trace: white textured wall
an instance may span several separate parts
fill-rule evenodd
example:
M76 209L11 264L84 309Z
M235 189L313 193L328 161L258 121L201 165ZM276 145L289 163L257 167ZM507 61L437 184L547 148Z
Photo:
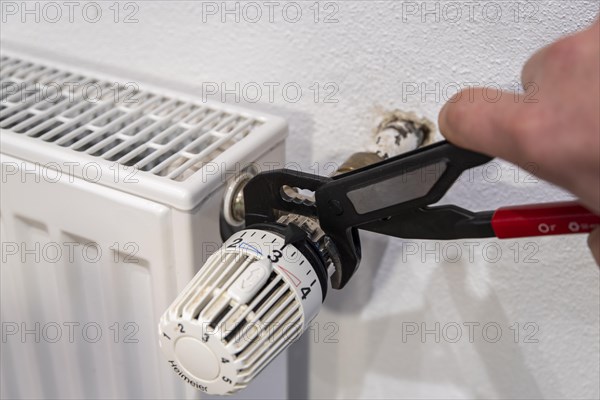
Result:
M435 9L437 3L338 1L337 23L313 22L313 2L300 2L304 14L297 24L284 21L281 5L275 7L274 22L269 22L268 7L259 2L264 15L260 23L234 22L232 15L222 24L219 15L203 17L201 3L183 2L141 1L133 24L114 23L110 2L100 3L104 14L99 23L85 22L78 7L70 24L66 13L59 23L35 22L29 14L23 24L20 17L4 14L1 29L3 43L22 45L82 61L100 70L125 69L132 76L152 76L200 91L203 82L225 83L228 88L255 82L265 88L261 101L249 105L287 117L291 125L287 158L308 168L315 162L342 161L344 157L370 143L373 124L381 109L401 108L415 111L434 120L443 100L430 93L425 99L403 90L424 84L429 89L450 83L491 82L505 86L518 81L521 65L535 49L592 21L598 10L598 1L546 2L522 3L521 19L515 21L514 2L496 2L485 19L481 11L486 2L440 2L440 13L427 15L424 23L417 7ZM464 252L455 263L453 249L441 251L439 263L433 254L411 254L415 248L426 244L365 235L363 266L346 291L330 293L327 304L311 334L320 333L311 352L311 395L322 398L479 397L512 398L599 398L599 273L588 253L584 236L501 242L502 258L496 262L485 261L482 246L493 241L481 241L471 247L457 242ZM514 171L507 165L498 184L482 180L480 172L448 195L448 200L477 210L517 203L560 199L568 196L544 183L514 183ZM303 89L303 96L296 104L285 100L277 88L274 103L269 100L264 82L297 82ZM402 331L425 322L431 330L437 321L448 329L437 344L433 335L426 336L423 344L418 334L402 339ZM311 84L336 83L338 103L314 102ZM503 329L500 341L491 344L482 337L481 327L490 321ZM534 337L539 343L523 343L527 321L540 329ZM333 327L324 325L330 321L337 323L336 344L324 340ZM463 327L463 338L451 344L455 324ZM471 344L465 322L479 323ZM510 326L517 322L521 333L516 344ZM497 4L503 12L499 22L492 23ZM457 7L464 12L457 22L450 22ZM334 8L321 4L321 18ZM538 22L522 20L533 11ZM474 7L473 18L468 15L469 7ZM492 247L486 257L495 257ZM131 9L121 10L120 19ZM525 257L535 251L533 260Z

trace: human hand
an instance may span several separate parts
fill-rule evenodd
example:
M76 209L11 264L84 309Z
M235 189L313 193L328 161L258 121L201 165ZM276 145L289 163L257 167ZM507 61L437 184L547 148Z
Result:
M528 60L523 69L521 78L525 93L519 96L487 88L467 89L469 93L458 93L448 101L441 111L438 120L441 133L451 142L458 146L501 158L526 168L533 163L537 167L536 176L563 187L575 194L583 204L595 213L600 214L600 20L597 20L591 27L561 39L538 51ZM600 227L590 235L588 242L596 261L600 266ZM499 101L491 102L487 99L495 99L499 95Z

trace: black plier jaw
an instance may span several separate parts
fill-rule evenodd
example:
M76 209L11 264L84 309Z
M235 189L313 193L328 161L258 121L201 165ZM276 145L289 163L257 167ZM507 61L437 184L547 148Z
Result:
M244 188L246 227L258 223L275 223L282 212L317 218L322 230L333 242L337 250L341 269L332 280L333 287L339 289L345 285L357 269L360 261L360 243L357 229L361 229L403 238L444 239L486 237L495 236L489 224L490 212L474 213L456 206L429 207L441 198L464 171L490 161L490 157L459 148L447 142L442 141L342 175L326 177L285 169L266 172L256 175ZM286 195L285 188L298 188L314 192L315 202L302 201Z

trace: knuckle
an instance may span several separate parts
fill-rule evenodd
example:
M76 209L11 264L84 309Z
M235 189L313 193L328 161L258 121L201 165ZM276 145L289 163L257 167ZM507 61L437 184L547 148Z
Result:
M580 41L574 36L570 36L557 41L548 46L547 51L547 57L550 62L554 64L558 63L561 65L572 65L573 59L577 57L581 51Z
M536 56L533 56L535 57L529 59L524 65L521 71L521 80L523 87L524 87L533 81L534 69L534 61Z

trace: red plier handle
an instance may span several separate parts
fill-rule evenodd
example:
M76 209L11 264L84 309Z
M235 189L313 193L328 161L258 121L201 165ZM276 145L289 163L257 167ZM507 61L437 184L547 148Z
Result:
M576 202L567 202L547 203L505 207L500 208L495 211L491 219L491 225L496 237L501 238L512 238L536 236L588 233L600 226L600 216L594 214L586 208Z

